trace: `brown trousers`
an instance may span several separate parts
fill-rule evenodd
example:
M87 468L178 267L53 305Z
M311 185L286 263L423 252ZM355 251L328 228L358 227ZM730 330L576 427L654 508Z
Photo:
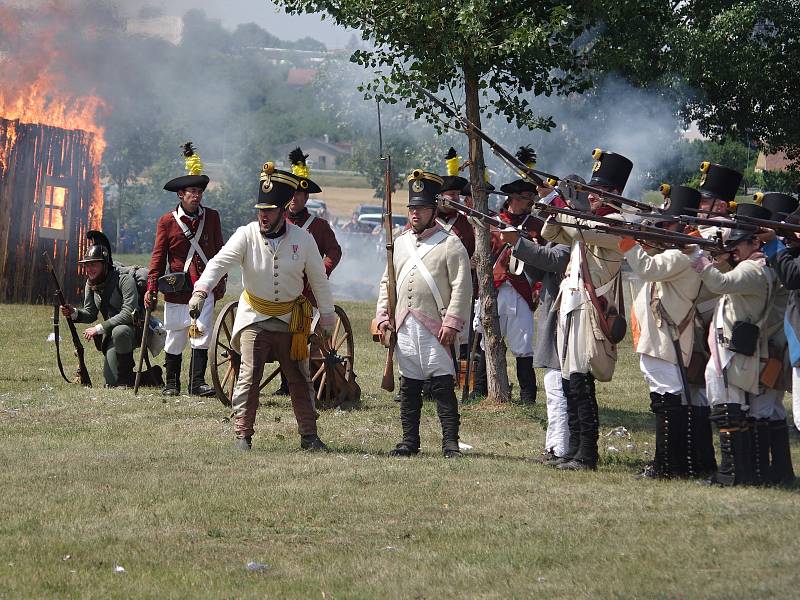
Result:
M253 436L257 408L259 401L260 384L266 362L277 361L287 379L290 396L300 435L317 434L317 414L311 389L307 361L295 361L290 358L291 334L287 332L268 330L265 322L258 322L248 326L242 330L240 337L241 363L239 375L233 394L232 402L235 418L235 431L237 438Z

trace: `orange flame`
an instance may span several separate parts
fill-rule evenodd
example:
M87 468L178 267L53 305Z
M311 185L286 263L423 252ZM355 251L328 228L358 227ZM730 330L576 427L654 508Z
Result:
M99 122L101 115L107 108L103 100L95 95L75 95L68 92L69 87L61 65L65 58L59 51L56 41L59 31L55 28L37 30L32 34L22 26L18 10L0 7L0 36L9 40L8 47L15 49L5 55L0 47L0 81L4 82L0 90L0 117L12 121L56 127L67 130L82 130L92 135L87 136L90 159L93 166L92 185L93 198L89 212L89 227L100 229L103 210L103 195L100 183L100 167L105 147L104 128ZM16 138L14 127L10 126L6 132L6 139L0 139L0 171L8 168L7 161ZM60 2L52 2L49 7L53 15L65 10Z

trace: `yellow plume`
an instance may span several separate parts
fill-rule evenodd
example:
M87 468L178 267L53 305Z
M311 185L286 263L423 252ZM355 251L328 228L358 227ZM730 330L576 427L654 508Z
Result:
M185 158L185 167L188 175L200 175L203 170L203 165L200 158L198 154L195 153L190 156Z
M448 152L445 157L447 172L447 176L458 176L460 169L460 158L453 147L450 147Z
M292 164L292 174L298 177L307 178L309 177L309 170L306 164L302 163Z
M489 183L489 173L488 168L484 168L483 175L483 179L484 183Z
M728 203L728 209L730 213L734 213L736 210L737 206L737 202L736 201L732 201Z

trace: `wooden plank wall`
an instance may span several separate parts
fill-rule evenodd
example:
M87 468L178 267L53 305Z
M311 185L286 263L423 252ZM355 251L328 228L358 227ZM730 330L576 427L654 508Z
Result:
M85 236L88 226L88 215L92 200L92 183L93 169L88 152L89 133L81 131L70 131L52 127L13 122L16 130L16 141L9 156L8 167L0 182L0 249L3 257L0 273L0 302L52 303L52 288L49 275L44 270L43 251L50 253L68 300L75 303L82 298L83 278L78 272L77 263L85 248ZM68 188L69 221L66 225L70 234L65 241L39 237L39 222L45 187L48 180ZM9 122L0 119L0 142Z

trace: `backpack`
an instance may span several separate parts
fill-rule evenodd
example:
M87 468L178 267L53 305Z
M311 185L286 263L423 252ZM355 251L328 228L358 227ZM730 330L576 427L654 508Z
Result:
M120 274L127 274L133 277L137 287L138 295L138 306L143 309L144 309L144 298L147 291L149 268L136 265L125 266L119 263L115 262L114 267ZM142 312L144 315L144 310Z

